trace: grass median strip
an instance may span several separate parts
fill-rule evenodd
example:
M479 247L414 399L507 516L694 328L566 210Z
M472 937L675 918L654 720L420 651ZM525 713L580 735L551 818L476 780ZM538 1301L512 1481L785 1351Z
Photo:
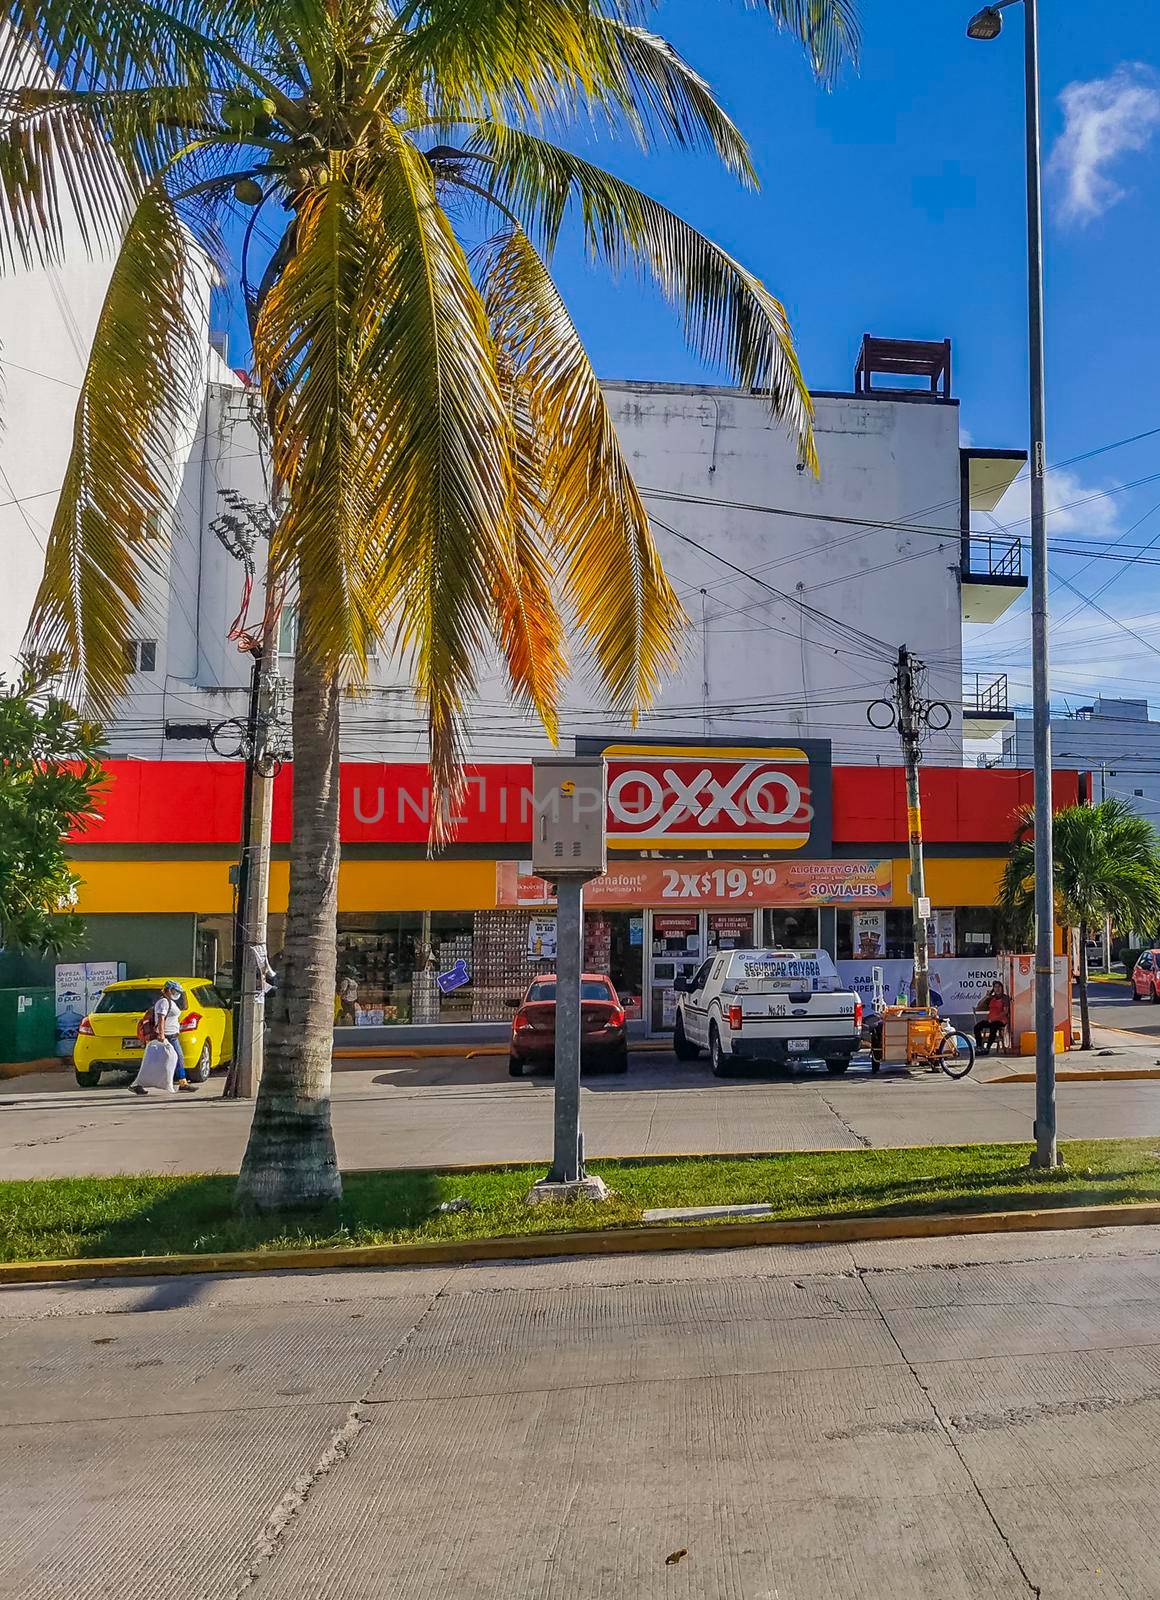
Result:
M227 1177L154 1175L49 1179L0 1182L0 1261L80 1260L98 1257L324 1248L518 1235L636 1225L644 1210L659 1207L761 1204L772 1207L767 1220L809 1220L857 1216L921 1215L1160 1201L1160 1139L1073 1142L1062 1147L1068 1169L1045 1175L1028 1170L1029 1146L1013 1145L783 1154L744 1158L683 1158L665 1162L598 1161L591 1164L616 1193L607 1205L524 1207L523 1198L542 1167L447 1173L428 1171L355 1172L346 1176L343 1204L322 1213L288 1217L240 1217L233 1212L233 1180ZM440 1213L439 1204L463 1199L471 1208Z

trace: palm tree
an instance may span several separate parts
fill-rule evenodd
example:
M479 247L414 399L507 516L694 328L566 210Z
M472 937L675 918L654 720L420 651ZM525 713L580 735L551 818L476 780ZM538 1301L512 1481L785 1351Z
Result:
M1055 814L1053 836L1055 895L1058 919L1065 927L1079 929L1079 988L1083 1050L1091 1049L1088 985L1087 946L1090 932L1107 918L1125 928L1154 928L1160 920L1160 841L1151 823L1134 813L1124 801L1112 797L1092 806L1074 805ZM1031 806L1022 808L1000 890L1000 913L1007 919L1010 942L1028 948L1032 942L1034 926L1034 812Z
M337 902L340 702L379 638L407 665L427 719L434 790L446 800L457 786L462 713L490 651L504 658L514 699L555 735L567 618L618 714L634 719L674 659L682 619L597 382L547 265L569 216L593 258L651 276L682 317L690 347L744 385L765 392L806 465L816 469L810 407L783 307L748 270L662 205L548 137L585 118L637 137L711 149L746 184L756 181L745 142L702 79L621 0L10 0L1 51L0 246L24 263L59 256L67 207L93 244L119 248L79 403L72 452L30 630L38 645L66 661L91 705L108 713L126 687L122 641L160 550L145 535L169 501L170 438L189 401L200 350L185 304L202 249L222 254L222 219L268 205L280 236L255 284L249 270L252 224L239 252L281 512L269 551L272 581L296 586L299 630L294 682L294 827L283 973L238 1196L262 1208L313 1205L341 1194L330 1123L329 1087ZM773 18L800 38L823 80L856 50L854 0L764 0Z

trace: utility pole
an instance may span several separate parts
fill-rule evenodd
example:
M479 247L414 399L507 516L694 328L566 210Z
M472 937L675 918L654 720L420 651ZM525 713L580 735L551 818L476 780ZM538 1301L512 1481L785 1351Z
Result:
M216 727L211 741L217 754L244 760L243 804L232 945L233 981L233 1058L224 1091L226 1098L255 1097L261 1079L267 966L256 957L266 949L274 777L283 763L279 736L281 685L277 670L281 594L268 589L261 623L251 627L246 615L256 569L254 551L259 540L271 538L276 518L272 506L255 504L233 490L221 492L229 508L210 525L223 546L245 568L242 607L228 634L252 660L245 721L230 719ZM232 749L222 748L223 735L232 742Z
M1038 0L1024 0L1025 160L1027 226L1031 564L1034 832L1036 1106L1034 1167L1049 1169L1059 1165L1054 1044L1054 890L1047 514L1043 246L1039 63ZM994 0L970 19L967 30L969 38L986 41L997 39L1003 27L1003 13L1016 0Z
M228 1097L254 1098L262 1078L266 974L254 952L266 950L268 934L268 907L274 780L281 763L270 736L276 723L279 679L266 665L276 652L276 640L268 629L254 650L244 752L245 762L242 839L239 864L233 940L234 986L234 1057L224 1093Z
M930 904L925 889L919 773L922 740L928 731L943 732L951 722L951 708L943 701L925 699L926 666L903 645L899 649L890 698L877 700L867 707L867 721L879 732L896 725L902 745L906 779L910 868L909 881L913 913L914 969L915 1004L923 1008L930 1005L929 958L929 934Z
M894 689L897 723L903 750L906 778L910 879L913 919L915 1004L924 1008L930 1005L928 918L929 908L925 887L919 776L921 707L916 698L915 672L922 664L914 662L906 646L899 647Z

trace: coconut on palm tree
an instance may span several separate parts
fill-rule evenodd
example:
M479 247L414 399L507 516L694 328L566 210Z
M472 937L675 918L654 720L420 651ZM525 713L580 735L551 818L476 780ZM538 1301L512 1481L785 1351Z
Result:
M283 972L239 1195L259 1207L315 1204L341 1192L328 1111L337 904L340 700L379 639L405 664L428 722L434 791L447 799L458 781L461 721L481 668L500 655L515 699L555 735L568 625L619 714L630 720L649 702L674 657L682 619L595 376L547 265L567 221L576 225L592 258L651 276L682 318L691 348L743 385L766 393L805 465L815 466L810 407L783 307L753 274L666 208L556 141L576 121L713 151L743 183L755 181L746 144L701 77L622 0L333 0L9 0L1 61L0 244L26 263L60 251L62 210L71 206L90 240L120 246L78 406L74 443L32 621L32 638L68 663L90 704L108 713L125 689L124 637L159 545L145 536L165 506L170 438L189 401L199 333L187 320L185 287L203 248L221 253L229 214L263 209L279 237L263 268L250 271L248 227L240 263L281 511L269 552L272 579L296 588L299 631L294 683L294 824ZM804 43L821 78L856 47L852 0L764 0L771 15Z
M1123 801L1112 797L1092 806L1068 806L1055 814L1053 830L1054 887L1058 921L1079 933L1079 989L1082 1049L1091 1049L1087 948L1091 931L1109 918L1122 928L1155 928L1160 921L1160 841L1151 823L1138 815ZM1008 924L1008 941L1029 949L1034 939L1034 808L1021 808L1012 848L1001 883L998 909Z

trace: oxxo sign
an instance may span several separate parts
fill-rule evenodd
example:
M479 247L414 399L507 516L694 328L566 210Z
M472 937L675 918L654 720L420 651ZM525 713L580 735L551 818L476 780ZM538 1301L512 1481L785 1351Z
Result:
M688 747L615 746L608 749L607 840L609 850L675 850L737 848L796 851L810 843L814 820L810 753L802 747Z

